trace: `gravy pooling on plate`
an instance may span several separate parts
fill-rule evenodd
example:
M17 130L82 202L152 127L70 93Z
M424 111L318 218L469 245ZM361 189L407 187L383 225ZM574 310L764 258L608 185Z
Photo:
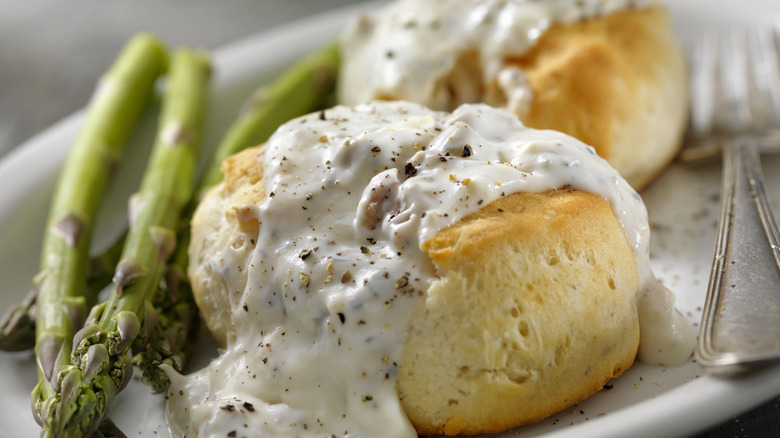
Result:
M673 309L673 296L655 280L649 268L647 215L640 196L593 149L562 133L527 129L509 112L479 104L461 106L453 114L436 112L416 104L401 102L376 102L355 107L340 106L287 122L268 141L261 156L265 196L263 203L238 206L240 220L259 223L258 240L220 249L210 263L218 267L230 290L233 331L222 354L205 368L185 377L171 373L172 386L168 395L167 417L174 436L304 436L409 437L417 436L400 405L394 384L409 318L437 274L421 246L436 233L495 200L519 192L538 192L568 186L602 196L610 205L634 251L642 286L638 297L644 361L672 364L687 360L693 347L691 327ZM244 275L238 270L249 259Z

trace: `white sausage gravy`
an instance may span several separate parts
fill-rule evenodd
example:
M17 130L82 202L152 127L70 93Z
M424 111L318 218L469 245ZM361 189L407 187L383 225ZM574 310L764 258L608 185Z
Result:
M674 297L654 279L649 266L647 213L640 197L592 148L562 133L525 128L512 113L480 104L463 105L453 113L435 112L415 103L375 102L354 107L339 106L287 122L268 140L263 157L265 199L261 204L239 206L240 218L260 222L258 239L241 247L222 248L210 263L219 269L230 290L240 288L239 298L232 303L232 321L237 335L209 366L185 377L168 370L172 380L166 413L173 436L236 437L416 437L415 431L402 411L394 385L410 316L436 275L421 245L439 231L500 197L519 192L538 192L569 186L605 197L623 228L635 254L643 287L637 299L640 306L643 360L669 364L687 361L693 348L693 329L673 310ZM247 265L245 288L237 279L236 266Z

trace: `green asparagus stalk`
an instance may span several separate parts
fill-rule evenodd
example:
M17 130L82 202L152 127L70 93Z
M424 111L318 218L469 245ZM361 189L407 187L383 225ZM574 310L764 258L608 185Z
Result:
M175 231L182 210L190 200L199 146L201 138L210 65L207 56L183 48L173 55L158 128L158 134L138 192L130 200L130 226L107 301L93 308L83 328L74 335L70 362L58 369L59 379L55 393L48 398L40 397L35 401L44 423L45 436L78 437L92 435L103 421L116 394L125 387L132 375L133 368L127 352L141 328L149 301L154 297L167 260L175 248Z
M244 104L237 120L229 129L209 162L197 190L198 195L193 200L183 218L175 262L171 264L165 277L170 278L171 286L163 285L155 302L167 304L155 305L155 311L159 316L159 327L153 331L151 326L143 330L150 338L144 347L142 343L134 343L133 350L134 354L133 363L144 370L145 379L158 390L166 386L165 376L155 369L161 363L167 363L179 371L185 362L186 354L175 347L185 344L184 340L195 328L194 302L186 276L189 219L205 191L221 180L220 164L227 157L245 148L265 141L280 124L297 116L313 111L326 105L332 97L339 63L339 55L336 43L330 43L298 61L271 83L258 88ZM24 301L9 309L0 322L0 351L22 351L33 347L37 310L37 289L33 289ZM95 256L91 263L92 268L88 277L88 292L96 293L109 283L124 242L124 236L104 252ZM179 322L177 316L167 317L166 311L176 307L181 316L193 317ZM170 291L181 291L174 293L175 305L163 296ZM154 338L161 338L161 333L168 333L163 339L165 345L155 344ZM178 343L169 340L178 339ZM172 332L178 333L174 338Z
M143 33L131 39L108 71L102 77L90 102L84 124L69 152L54 192L45 232L39 272L33 282L37 306L36 343L39 382L33 394L33 411L40 424L58 404L57 394L68 377L63 371L68 367L72 336L82 325L88 309L84 292L87 287L88 255L97 208L104 188L112 170L121 158L122 151L136 122L153 95L154 83L167 67L167 55L165 49L157 39Z
M178 243L174 256L168 266L164 281L153 306L149 306L143 329L132 346L133 356L132 363L143 371L144 379L157 392L163 392L169 384L167 376L158 366L164 362L178 371L182 370L188 356L188 340L197 325L197 310L186 273L188 261L189 231L189 221L202 195L207 190L221 180L220 164L226 157L250 146L264 142L283 122L323 107L334 92L339 60L337 44L331 43L306 56L286 70L274 81L257 89L245 103L238 118L228 130L211 158L196 191L198 195L191 202L179 228Z
M339 59L336 45L331 43L314 52L289 68L277 80L258 89L245 103L235 123L230 127L209 163L197 191L202 193L221 180L220 164L226 157L247 147L264 141L282 122L322 107L333 92ZM185 362L186 352L181 350L196 324L194 303L186 276L188 233L188 219L197 204L193 202L184 218L180 239L183 243L177 247L176 261L169 266L166 280L154 301L155 323L145 328L146 340L138 339L133 345L133 363L144 371L144 378L157 392L167 387L167 376L156 368L163 362L180 371ZM38 289L33 288L23 302L10 309L0 321L0 351L21 351L34 347ZM92 258L85 295L88 307L93 305L98 292L110 282L124 243L124 235L114 245Z

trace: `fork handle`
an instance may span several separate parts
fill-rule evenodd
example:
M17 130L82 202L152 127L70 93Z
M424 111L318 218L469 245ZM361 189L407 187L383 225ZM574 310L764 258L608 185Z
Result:
M750 138L740 138L725 146L721 206L715 252L704 310L697 354L698 361L714 373L731 373L743 371L751 364L762 363L780 358L780 249L777 229L766 193L757 142Z

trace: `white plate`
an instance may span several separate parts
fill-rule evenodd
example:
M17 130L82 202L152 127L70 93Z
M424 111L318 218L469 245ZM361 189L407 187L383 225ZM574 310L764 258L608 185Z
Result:
M507 432L499 436L605 437L682 436L706 428L780 394L780 368L769 369L738 380L722 380L706 376L694 362L673 368L636 365L610 384L611 388L538 424ZM675 165L644 193L653 228L652 263L657 275L678 294L678 305L698 326L713 248L721 168L717 165L695 168ZM84 118L80 111L39 135L0 162L0 277L3 289L0 299L0 310L22 298L36 272L49 195L67 148ZM231 45L214 53L216 72L207 144L214 144L235 113L240 102L256 84L269 81L283 67L337 33L356 8L347 8L295 23ZM39 430L30 413L29 394L36 381L34 358L30 353L0 353L0 437L36 436ZM772 0L737 1L677 0L671 3L679 34L685 39L708 28L720 28L735 22L757 22L780 18L780 4ZM114 420L130 436L169 436L163 417L163 400L138 382L134 382L116 399ZM109 192L94 239L96 247L107 244L124 224L124 200L137 184L145 159L144 153L129 154ZM765 170L774 205L780 205L780 157L766 157ZM130 147L144 149L152 133L154 119L149 116Z

